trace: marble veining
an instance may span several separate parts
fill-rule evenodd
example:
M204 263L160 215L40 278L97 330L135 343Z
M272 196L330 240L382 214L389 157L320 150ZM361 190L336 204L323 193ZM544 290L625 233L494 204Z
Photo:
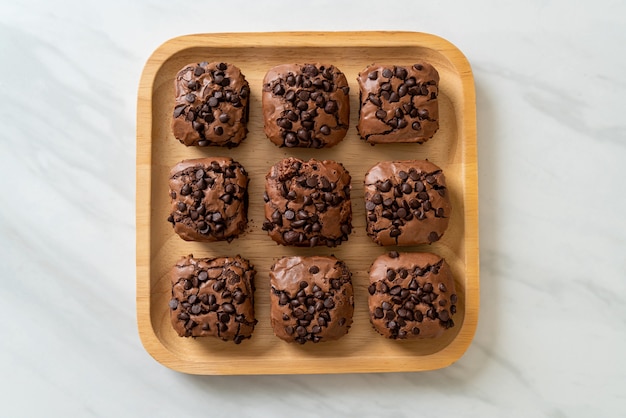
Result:
M578 2L533 0L511 4L502 2L396 3L385 8L371 1L297 3L279 0L271 8L262 2L230 1L226 9L236 12L231 19L218 17L217 2L190 6L189 2L102 2L26 0L0 3L0 332L0 416L177 416L200 412L214 416L356 416L361 417L468 416L622 417L626 415L626 280L626 198L623 181L626 176L625 70L626 4L618 1ZM475 340L461 360L446 369L421 373L288 376L190 376L173 372L154 361L141 346L135 320L135 119L137 85L145 61L159 44L177 35L206 32L304 30L376 30L428 31L450 40L468 56L476 79L479 156L481 275L481 312Z

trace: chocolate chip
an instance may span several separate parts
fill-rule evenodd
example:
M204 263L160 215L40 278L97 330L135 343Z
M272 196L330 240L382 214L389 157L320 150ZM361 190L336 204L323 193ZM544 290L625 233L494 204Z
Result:
M388 179L383 182L377 185L378 190L382 192L388 192L390 189L391 191L392 184L390 180Z
M458 300L458 298L456 294L452 294L450 297L450 300L452 304L456 304Z
M295 217L296 216L294 211L290 210L286 210L288 211L285 211L284 216L287 220L293 220Z
M283 238L287 243L292 244L298 241L300 235L297 231L290 230L285 232L284 231Z
M291 129L292 127L292 122L289 120L285 118L279 118L277 121L277 125L282 128L285 129Z
M397 258L399 257L399 253L396 251L390 251L388 254L389 257L392 258Z
M281 293L279 297L279 305L285 305L289 303L290 301L289 297L284 293Z
M431 243L436 241L439 240L439 236L435 231L431 231L433 232L429 233L428 238L429 242L431 242Z
M391 69L387 68L385 68L382 72L383 77L387 78L391 78L393 75L393 73Z
M276 95L282 96L285 92L285 91L282 85L280 84L276 84L273 90L273 94Z
M317 274L319 271L320 270L318 266L314 265L309 268L309 272L312 274Z
M384 119L387 115L386 111L382 109L379 109L375 112L375 116L379 119Z
M319 71L316 66L311 64L308 64L304 66L303 71L305 74L311 77L314 77L318 75L319 73Z
M174 118L176 118L180 116L183 112L187 105L181 104L183 105L177 105L174 110L174 115L173 113Z
M216 97L212 97L210 98L209 98L208 102L207 102L210 107L217 107L219 105L219 101Z
M228 114L224 113L221 113L219 117L219 121L223 123L227 123L230 119L230 116Z
M447 290L447 289L444 283L439 283L438 287L440 291L441 292L445 293Z
M368 98L372 104L373 103L375 106L380 107L382 104L381 100L379 98L372 94L371 93L368 97Z
M396 67L395 74L396 77L403 80L407 78L408 73L406 69L402 67Z
M205 69L200 66L196 66L194 70L194 75L196 76L200 76L205 73Z
M441 321L447 321L450 319L448 311L444 309L438 313L438 316Z
M368 74L368 78L371 80L376 80L378 77L378 71L373 71Z
M330 128L326 125L322 125L320 128L320 132L325 135L329 135L331 132Z
M330 100L325 104L324 111L328 114L332 114L336 112L338 108L337 109L337 105L335 101Z
M179 304L177 299L172 299L169 301L169 305L170 309L174 310L177 309Z

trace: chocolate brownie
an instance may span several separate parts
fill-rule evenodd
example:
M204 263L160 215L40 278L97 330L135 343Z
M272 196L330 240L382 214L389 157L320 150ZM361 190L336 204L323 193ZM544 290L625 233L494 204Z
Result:
M458 300L451 271L444 259L432 253L403 253L391 252L376 258L370 269L370 284L368 288L369 295L368 299L370 320L377 332L390 339L429 338L440 336L445 330L454 326L452 316L456 313Z
M274 165L266 176L265 207L265 220L263 227L274 241L280 244L306 247L323 246L334 247L347 240L352 228L352 216L350 196L350 175L343 165L334 161L323 161L315 160L303 161L296 158L287 158Z
M357 79L360 87L360 95L359 122L357 128L361 138L372 144L385 143L408 143L413 142L422 143L433 137L439 126L438 119L438 89L439 75L435 68L424 62L419 62L411 66L400 66L372 64L360 73Z
M255 270L249 262L238 255L234 257L197 258L190 255L179 260L171 271L172 295L169 304L172 325L180 337L198 337L213 336L226 341L233 341L237 344L250 337L257 322L254 313L254 282Z
M248 195L247 191L248 179L246 171L238 162L226 157L211 157L198 159L186 160L179 163L171 170L169 182L171 202L171 213L167 220L173 224L175 232L183 239L187 241L203 241L207 242L225 240L230 241L241 233L247 225L247 217Z
M426 160L381 162L369 170L365 178L365 193L366 227L368 235L379 245L414 245L434 242L439 240L448 226L451 208L444 174L438 166Z
M288 342L297 342L303 344L308 341L316 343L338 339L347 333L351 325L354 308L353 291L350 272L346 265L332 256L297 257L299 256L281 258L271 268L270 274L271 286L271 323L276 336Z
M273 68L266 74L263 84L262 104L265 123L265 133L272 142L279 146L315 148L332 147L345 137L349 123L349 88L345 75L334 66L322 64L284 64Z
M179 71L175 80L175 91L176 97L172 123L172 129L175 137L182 143L188 146L205 146L212 145L232 147L237 145L246 138L248 116L250 88L245 78L237 66L221 62L213 63L202 62L198 64L189 64Z

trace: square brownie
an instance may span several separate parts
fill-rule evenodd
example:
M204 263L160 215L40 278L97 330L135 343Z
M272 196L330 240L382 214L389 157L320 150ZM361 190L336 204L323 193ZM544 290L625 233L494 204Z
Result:
M305 247L324 246L334 247L347 240L352 228L352 216L350 196L351 178L347 170L338 162L326 160L322 161L316 160L303 161L296 158L287 158L274 165L266 176L265 207L265 221L262 228L268 232L270 237L279 244Z
M254 284L255 270L248 260L240 257L194 258L192 254L178 261L170 273L172 287L169 305L171 321L174 329L182 337L199 337L212 336L227 341L234 341L237 345L244 340L250 338L257 322L254 312Z
M247 224L248 187L248 176L244 168L238 162L226 157L205 158L186 160L179 163L171 170L169 182L171 205L171 213L167 220L173 224L175 232L183 239L187 241L203 241L208 242L225 240L230 241L242 233Z
M249 107L249 85L241 71L234 65L221 62L210 63L203 62L196 64L188 64L179 71L175 79L175 104L173 113L172 128L175 137L183 144L189 146L206 146L210 145L234 147L244 140L247 134L247 126Z
M345 137L349 123L349 88L345 75L333 65L319 64L285 64L277 66L268 71L263 82L262 106L265 123L265 133L272 142L280 146L314 148L331 147L337 144Z
M365 194L366 228L368 234L378 245L397 245L404 246L431 243L439 240L448 226L451 209L444 173L438 166L426 160L382 162L368 170L365 179Z
M297 342L301 344L310 341L315 343L339 339L347 333L353 321L354 301L351 274L346 264L332 256L303 257L295 256L281 258L271 268L270 274L271 288L271 324L276 336L288 342Z
M391 252L376 258L370 269L370 279L368 303L371 323L377 332L390 339L429 338L439 337L445 330L455 326L452 317L456 312L458 300L452 275L449 267L443 258L431 253L403 253Z
M372 144L391 143L409 143L413 142L422 143L433 137L439 126L438 119L438 92L439 74L433 66L425 62L419 62L411 66L401 66L373 64L369 66L360 73L357 79L360 88L359 105L359 120L357 129L362 139Z

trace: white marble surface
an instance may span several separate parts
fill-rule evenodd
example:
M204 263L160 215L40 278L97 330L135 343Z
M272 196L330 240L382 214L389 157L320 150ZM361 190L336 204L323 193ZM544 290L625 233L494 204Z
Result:
M2 0L0 12L0 416L147 416L224 415L261 416L504 416L597 417L626 416L626 183L626 53L626 3L618 1L598 1L442 2L402 2L393 7L367 1L345 3L281 1L277 9L257 2L89 1ZM315 376L200 377L175 373L156 363L142 348L135 324L134 211L136 90L144 62L159 44L178 35L202 32L299 30L369 30L373 29L427 31L454 42L472 62L477 88L479 153L482 310L475 340L461 361L444 370L423 373ZM224 7L236 12L226 20L218 12Z

